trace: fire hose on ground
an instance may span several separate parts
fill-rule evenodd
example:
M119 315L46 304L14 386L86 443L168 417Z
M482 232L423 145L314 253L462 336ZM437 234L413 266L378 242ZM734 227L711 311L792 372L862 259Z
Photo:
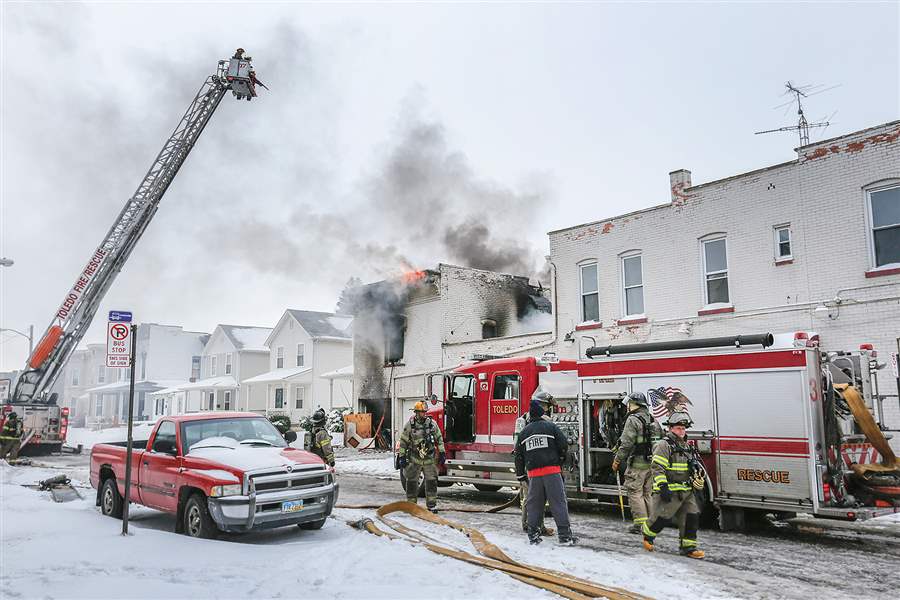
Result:
M561 572L520 563L507 556L499 547L489 542L481 532L468 526L445 519L415 504L403 500L378 507L376 513L378 520L395 532L390 532L379 528L372 519L364 518L347 524L378 536L420 544L432 552L485 568L503 572L524 583L553 592L563 597L575 600L585 600L591 598L607 598L611 600L646 600L646 596L615 587L605 586ZM402 513L431 523L450 527L466 535L477 551L478 555L440 545L424 534L387 516L395 513ZM515 503L515 499L509 503L488 510L479 509L469 510L464 512L497 512ZM338 506L344 508L362 508L362 505L349 506Z

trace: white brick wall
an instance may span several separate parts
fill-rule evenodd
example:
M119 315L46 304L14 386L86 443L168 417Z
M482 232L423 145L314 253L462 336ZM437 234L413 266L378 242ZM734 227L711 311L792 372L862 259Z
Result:
M872 268L865 187L894 182L900 184L900 121L801 148L799 160L683 190L673 201L646 210L550 233L551 256L558 269L559 354L574 358L587 343L577 339L584 335L594 336L598 343L627 343L685 338L712 336L770 331L818 330L823 347L831 349L856 349L860 343L871 342L884 354L897 350L896 341L900 334L900 274L866 278ZM697 315L703 307L703 281L700 237L719 232L727 235L730 298L734 308L733 314ZM615 321L623 316L620 254L632 250L642 251L646 324L617 327ZM579 262L596 258L600 275L600 328L575 332L580 322ZM774 225L791 224L793 264L775 266ZM833 320L813 310L818 304L840 295L844 302ZM900 429L900 412L895 397L884 404L888 423ZM882 392L896 394L896 383L883 371ZM576 342L564 342L564 337L572 331Z

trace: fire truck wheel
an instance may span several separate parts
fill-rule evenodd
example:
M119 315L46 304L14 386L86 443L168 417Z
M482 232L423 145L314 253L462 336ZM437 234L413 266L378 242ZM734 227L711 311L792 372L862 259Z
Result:
M501 486L482 484L473 484L475 488L479 491L484 492L496 492L503 488Z
M417 494L418 498L425 498L425 491L424 476L420 474L420 479ZM402 488L406 491L406 480L403 468L400 471L400 480Z
M184 531L187 536L208 539L214 539L218 532L217 528L209 513L206 498L198 493L196 493L189 498L185 507L184 516Z
M122 518L124 502L122 497L118 491L115 478L110 477L105 480L101 489L101 501L100 505L102 514L115 518Z

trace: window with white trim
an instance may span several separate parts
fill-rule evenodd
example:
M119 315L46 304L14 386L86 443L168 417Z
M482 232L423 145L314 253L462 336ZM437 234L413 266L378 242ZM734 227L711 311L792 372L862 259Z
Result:
M726 304L730 302L727 259L727 246L725 237L702 241L703 254L705 303L709 305L716 304Z
M775 243L775 257L777 261L788 260L792 258L792 250L791 231L790 226L786 224L774 227Z
M97 383L105 383L106 377L106 370L105 366L101 365L99 367L98 365L97 379Z
M208 395L208 410L212 412L215 408L215 392L209 392Z
M591 263L580 266L581 311L582 321L599 321L599 292L598 267L597 263Z
M633 254L622 258L623 298L625 312L626 316L637 315L644 314L643 274L642 276L642 254Z
M872 230L871 244L875 268L895 264L900 264L900 186L868 191L868 198Z
M284 347L278 347L276 351L276 369L280 369L284 367Z
M304 366L304 344L298 342L297 346L296 363L296 367L300 367Z
M231 391L224 391L224 400L223 409L227 411L231 409Z
M71 385L75 386L79 386L80 382L80 376L79 369L77 368L73 368L72 373L72 378Z
M226 357L225 364L225 374L228 375L232 373L232 361L233 361L232 357L232 353L227 353L225 359Z
M217 375L217 355L216 357L215 355L210 357L210 375L214 377L215 376Z
M276 388L274 391L274 407L277 409L284 409L284 388Z
M295 409L302 409L304 401L305 393L305 388L302 386L297 386L295 389Z

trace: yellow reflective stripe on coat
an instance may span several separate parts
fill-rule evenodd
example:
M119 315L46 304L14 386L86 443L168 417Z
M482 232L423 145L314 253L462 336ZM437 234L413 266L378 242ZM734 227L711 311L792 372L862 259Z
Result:
M667 458L663 456L659 455L655 455L652 457L652 461L664 467L668 468L669 464L669 462Z
M688 463L680 463L674 462L666 469L673 471L688 471L689 467Z

